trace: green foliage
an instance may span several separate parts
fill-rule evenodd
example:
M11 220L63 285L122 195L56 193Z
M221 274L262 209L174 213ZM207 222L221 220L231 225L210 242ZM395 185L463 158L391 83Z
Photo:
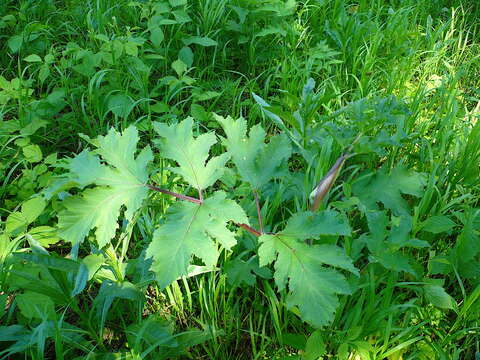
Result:
M155 131L163 138L159 141L159 145L162 156L175 161L180 165L176 168L171 168L172 171L182 176L187 183L200 190L206 189L215 183L223 174L223 168L228 158L228 154L223 154L217 157L213 157L207 161L210 149L216 142L216 138L213 133L203 134L194 139L192 133L193 119L189 118L174 126L168 126L162 123L155 123Z
M26 230L26 227L37 219L38 217L43 211L45 209L46 203L42 198L38 197L29 200L22 204L21 211L13 212L7 217L5 224L5 232L10 235L16 235L21 232Z
M467 0L353 2L349 1L238 0L58 1L3 0L0 6L0 163L0 358L67 359L289 359L471 359L479 357L480 275L479 149L479 4Z
M271 279L272 277L271 271L266 267L260 267L259 264L258 256L254 255L246 261L242 260L240 256L236 258L227 262L224 267L227 277L229 284L236 286L248 285L251 286L255 284L257 279L256 278L257 275L263 278L267 279Z
M410 207L407 202L401 195L404 194L421 197L424 183L423 178L420 174L410 171L400 165L393 169L391 173L387 175L387 171L384 167L375 173L365 177L354 184L352 191L360 200L365 207L369 209L377 209L377 203L382 203L384 207L390 210L396 215L408 215Z
M351 290L346 278L339 272L322 265L327 265L347 270L358 275L358 271L341 249L333 245L307 245L304 241L317 238L321 235L348 235L350 230L347 224L336 221L336 214L331 212L316 214L307 212L295 214L288 222L284 230L274 235L262 235L259 240L261 244L259 249L260 267L275 262L275 281L280 290L284 290L288 282L288 289L287 306L299 308L302 318L316 327L324 326L331 322L338 304L337 294L350 294Z
M375 259L388 269L396 271L404 271L415 275L416 272L412 264L413 260L409 255L403 253L403 249L407 247L416 248L423 248L429 246L428 242L421 240L411 238L412 220L410 216L402 216L398 217L392 216L390 220L384 211L372 211L366 214L370 233L362 235L360 240L365 243Z
M230 117L224 118L216 115L217 122L218 120L225 131L226 137L223 142L235 165L243 181L248 182L255 190L260 188L274 178L278 178L286 174L285 170L287 166L286 162L291 154L291 148L290 143L285 135L277 135L270 138L269 143L265 145L265 139L266 133L260 125L253 126L249 131L249 135L247 138L247 123L245 119L234 120Z
M59 213L59 235L64 239L74 244L80 243L88 234L91 229L95 228L96 240L100 247L107 245L114 236L118 226L117 222L122 206L126 206L125 215L126 220L132 220L134 214L139 209L147 195L148 191L145 186L148 177L147 166L152 159L152 152L148 147L141 151L139 155L135 157L136 147L138 140L138 131L133 127L129 127L122 135L112 129L106 136L101 136L90 142L98 148L93 153L85 151L74 158L67 165L70 171L67 179L81 188L94 183L97 187L85 190L81 194L67 198L63 203L64 210ZM98 154L106 164L101 164Z
M152 270L157 274L158 283L162 289L182 275L187 275L188 266L193 255L203 260L207 267L213 267L217 262L219 256L217 243L221 244L224 248L229 249L236 244L235 234L227 228L227 222L232 221L236 223L249 223L243 209L233 201L226 198L226 193L218 191L214 193L200 205L188 203L177 203L170 207L167 214L169 219L154 232L152 242L147 250L147 256L153 258Z

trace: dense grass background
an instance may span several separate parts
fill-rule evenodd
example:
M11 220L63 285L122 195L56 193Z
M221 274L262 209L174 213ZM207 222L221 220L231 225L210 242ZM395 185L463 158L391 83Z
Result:
M343 151L342 134L361 132L380 138L374 127L388 119L402 116L402 146L387 147L383 153L355 157L348 162L328 200L341 203L360 173L385 166L390 170L400 163L427 177L424 197L413 201L416 237L429 241L431 248L411 251L426 277L443 279L445 291L455 299L454 309L441 309L432 305L419 289L422 281L400 272L388 271L362 257L357 259L361 273L356 293L343 297L333 325L315 332L284 307L284 294L275 292L273 282L257 275L254 286L232 285L225 271L213 272L179 281L160 292L153 281L145 284L146 303L116 301L102 328L88 310L99 285L93 282L78 298L78 312L56 307L73 324L84 324L77 332L87 340L35 333L31 339L49 338L43 350L33 339L21 352L25 358L108 358L104 353L124 352L124 358L159 358L159 353L136 349L128 338L132 326L148 316L162 316L179 332L195 328L208 329L209 337L186 341L184 357L194 359L277 359L301 357L312 343L323 344L327 358L350 359L473 359L480 354L479 322L480 312L480 209L479 198L480 174L480 1L361 0L308 0L304 1L252 0L131 1L127 0L5 0L0 3L0 214L2 221L23 202L48 185L58 169L58 159L80 152L86 145L77 134L93 137L135 123L145 140L153 138L152 121L174 122L192 115L200 132L219 128L211 113L247 118L249 125L260 123L272 134L279 130L261 110L253 96L253 92L270 103L291 129L295 112L300 108L307 128L302 134L302 143L319 140L318 153L308 166L293 163L291 171L301 173L299 180L310 190ZM9 268L2 264L10 253L25 246L25 238L10 243L4 235L0 249L0 325L31 324L36 320L22 318L6 284ZM285 202L282 184L269 190L268 202L263 207L265 222L275 230L289 213L304 207L307 194L296 193ZM163 199L153 204L139 216L126 257L136 259L149 241L156 218L169 206ZM454 223L447 232L421 230L424 219L442 215ZM359 235L366 226L356 211L348 210L352 225ZM453 253L470 259L445 270L441 265ZM302 100L302 92L310 77L316 84L310 104ZM326 137L315 132L333 120L339 132ZM55 206L39 223L55 226ZM70 246L60 243L50 250L67 255ZM225 253L220 265L227 264L232 255ZM0 352L12 343L0 342Z

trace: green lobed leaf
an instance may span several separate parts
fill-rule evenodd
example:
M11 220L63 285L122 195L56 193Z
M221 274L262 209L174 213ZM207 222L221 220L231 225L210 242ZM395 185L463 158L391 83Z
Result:
M380 202L388 209L392 210L395 215L406 215L410 213L410 207L406 200L402 197L402 194L408 194L419 198L423 193L424 181L423 175L406 169L403 165L399 165L388 174L385 166L370 177L366 177L355 183L352 188L354 195L358 197L366 208L372 210L378 209L377 203Z
M195 138L193 136L193 119L190 117L177 124L169 126L163 123L155 123L154 127L156 131L161 137L159 144L160 149L163 156L177 162L179 166L171 169L174 172L182 176L186 182L197 189L202 190L212 185L222 176L225 163L229 160L229 155L225 153L219 156L210 158L208 161L210 148L217 142L215 134L211 133L202 134Z
M223 143L226 147L243 180L249 183L253 188L258 189L272 179L281 176L285 173L287 167L286 162L291 155L291 146L290 142L286 136L282 134L271 137L269 143L265 144L266 133L260 125L256 125L251 128L247 138L247 124L246 120L242 118L235 120L230 117L224 118L218 115L214 115L216 119L222 126L227 137L223 139Z
M227 222L232 221L239 223L248 223L248 220L242 208L232 200L227 199L225 192L217 191L200 205L186 202L177 202L168 209L167 216L167 221L154 232L153 239L147 250L147 257L153 257L152 270L156 273L158 284L163 288L179 277L188 274L188 266L193 255L201 259L208 266L212 267L216 264L219 252L215 240L229 250L236 243L235 234L227 228Z
M118 227L117 221L122 207L126 207L125 216L127 220L132 219L134 214L140 207L149 192L145 184L148 179L147 165L154 158L150 148L146 148L135 158L136 147L139 139L137 129L133 126L128 128L121 134L112 128L106 136L100 136L90 142L98 148L93 152L88 153L84 151L72 160L69 165L69 178L81 188L92 183L99 186L87 189L78 195L69 197L63 201L64 210L59 213L59 236L75 244L81 242L88 234L90 230L94 228L97 241L100 247L105 246L113 238ZM99 154L105 163L101 165L100 160Z
M288 286L287 306L290 308L297 307L303 320L316 327L323 327L332 321L338 304L338 294L351 294L351 289L344 275L337 270L324 266L327 265L343 269L358 275L358 271L353 265L352 261L345 253L343 249L333 245L307 245L304 240L318 237L322 233L333 233L340 235L345 229L339 231L331 230L322 230L320 226L312 225L311 218L321 218L323 213L315 214L306 212L293 217L287 224L284 231L274 235L263 235L259 238L260 246L259 250L260 266L265 266L275 261L275 270L274 279L279 290L283 290Z
M68 180L74 182L78 187L82 188L96 182L94 181L102 175L103 167L98 156L94 153L88 150L84 150L79 154L69 161L66 167L70 172L68 175Z
M379 262L386 268L395 271L404 271L415 275L415 271L412 265L415 259L404 253L400 250L408 247L419 248L429 247L429 243L425 241L416 239L410 236L412 229L412 218L406 214L399 217L392 216L390 220L385 211L367 211L366 216L370 232L361 236L359 240L365 242L374 259Z

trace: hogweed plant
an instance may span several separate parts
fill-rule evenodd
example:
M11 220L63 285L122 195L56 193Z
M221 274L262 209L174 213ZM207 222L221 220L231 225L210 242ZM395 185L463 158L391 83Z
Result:
M212 132L193 136L193 119L189 118L174 125L155 123L154 128L159 137L155 142L159 154L155 156L149 145L138 151L139 136L136 128L131 126L121 133L113 129L105 136L87 140L95 149L83 151L64 165L68 170L57 185L63 192L68 188L73 195L68 196L61 202L58 217L59 236L76 247L83 242L93 228L95 237L88 237L99 249L113 248L120 216L128 223L132 223L152 191L174 197L178 200L170 206L156 228L146 251L146 257L152 260L151 268L161 289L188 274L191 263L201 260L208 270L216 266L221 250L230 251L237 243L237 237L242 235L236 228L241 228L257 238L260 267L274 264L274 278L279 291L288 290L287 306L298 311L302 319L316 327L321 327L331 322L338 304L338 295L352 293L344 271L358 276L358 271L340 246L324 241L323 236L348 236L352 232L345 217L335 210L317 211L318 203L332 185L332 176L341 168L338 162L319 187L312 209L292 214L283 229L275 233L265 231L260 208L262 187L272 180L288 175L288 161L293 152L288 138L283 135L272 136L266 144L266 134L260 125L253 126L248 133L245 119L215 116L226 134L221 143L225 149L219 156L210 156L211 148L218 143L217 136ZM236 200L235 193L221 191L218 185L227 168L250 187L257 211L259 229L253 229L246 213ZM164 189L153 181L152 174L157 174L161 160L173 164L162 171L180 176L185 184L195 190L196 197ZM343 164L346 156L338 160ZM128 241L121 246L128 248Z
M155 122L152 127L156 134L150 144L141 144L139 130L133 124L121 132L113 128L104 136L93 138L81 135L89 146L72 158L53 161L56 177L49 185L8 216L1 250L2 290L23 292L15 297L22 315L37 325L31 329L16 324L0 328L5 339L16 342L2 353L7 356L35 347L38 354L43 352L48 339L61 339L60 343L76 340L74 348L85 353L98 346L105 352L115 339L109 338L108 317L114 313L122 319L125 306L135 319L124 320L127 333L152 331L162 335L162 341L126 339L130 355L172 356L182 354L189 346L214 339L222 333L205 322L202 330L190 330L176 334L162 317L144 315L159 312L149 301L149 291L158 291L154 298L157 307L163 289L168 297L177 297L182 283L192 304L187 279L224 270L229 284L234 287L252 286L261 278L269 296L302 320L311 333L306 348L322 342L322 330L341 321L351 322L343 311L351 293L365 294L366 281L377 285L375 277L391 272L388 287L381 292L392 295L394 286L407 286L438 308L457 311L458 303L444 290L444 280L428 275L447 275L453 271L465 277L478 255L475 245L478 210L457 216L465 226L458 244L445 256L431 256L429 273L424 274L415 254L425 252L430 246L425 234L449 232L457 224L445 216L422 216L420 212L432 198L432 189L425 175L408 168L403 162L382 165L373 171L358 160L378 164L388 148L398 148L409 138L404 129L407 114L402 103L393 97L359 102L343 109L344 114L353 113L357 122L351 128L326 118L324 123L304 122L305 112L297 111L294 116L304 134L313 133L315 141L301 141L302 133L296 130L268 135L260 124L249 127L245 119L213 115L218 131L200 132L192 118L170 124ZM336 142L340 154L329 170L319 173L314 166L328 159ZM262 110L279 125L283 119L266 102L261 102ZM55 226L35 226L46 213L59 219ZM342 183L335 182L348 160L355 155L355 161L342 176ZM341 346L361 351L361 345L353 341ZM67 313L76 318L75 326L63 320ZM465 249L475 249L469 257L458 257ZM313 85L310 81L304 90L305 102ZM69 256L62 256L50 248L58 247ZM325 352L324 347L314 347L316 356ZM60 306L66 313L60 317L54 310ZM395 283L401 273L408 282ZM275 283L276 293L271 289L270 278ZM28 243L28 248L18 250L22 243ZM11 300L1 293L4 303ZM363 112L376 115L363 118ZM365 308L367 317L373 308ZM366 327L364 336L372 336Z
M480 309L479 110L479 2L462 0L413 1L345 1L245 0L51 1L5 0L0 1L0 64L0 358L124 359L320 359L472 359L480 353L479 320Z
M173 291L176 281L219 270L221 263L231 283L254 285L256 275L267 280L273 278L282 305L298 316L314 330L309 341L319 338L319 331L335 321L337 309L345 302L344 297L362 289L360 274L373 264L395 274L404 273L421 294L436 307L456 310L457 303L443 289L443 280L423 277L412 253L430 247L429 242L416 238L415 233L447 231L455 224L437 216L420 222L411 204L425 193L426 175L410 170L402 162L389 170L385 164L377 170L360 172L350 185L342 184L344 194L341 200L326 202L345 163L351 156L376 156L383 150L372 136L352 134L350 144L312 190L295 197L307 199L292 208L289 195L276 202L273 214L268 210L272 188L285 185L299 191L296 172L303 153L305 162L311 161L314 148L302 149L284 133L268 136L260 124L248 128L246 119L214 116L219 125L218 134L212 131L194 135L194 122L192 117L170 125L158 122L153 124L156 136L151 143L140 148L139 130L131 125L121 132L111 128L107 134L94 139L80 135L91 146L72 158L58 161L56 166L67 171L56 177L52 184L8 217L2 257L3 287L26 291L17 298L23 316L42 319L43 338L32 343L38 327L27 333L24 327L0 329L10 339L22 339L4 353L9 356L34 344L40 353L47 338L55 337L55 326L64 342L73 328L55 315L54 308L59 305L68 308L79 317L86 335L105 349L106 323L109 312L119 311L111 306L116 299L128 300L131 311L138 314L138 322L129 326L155 329L165 335L165 342L149 345L162 350L161 354L181 354L180 347L208 340L221 334L210 329L174 334L162 321L140 316L146 304L145 289L155 281L159 290ZM100 286L90 311L83 311L80 296L87 286L94 286L95 282ZM56 227L30 227L50 206L59 219ZM69 257L59 256L44 249L60 241L70 244ZM133 229L140 223L142 237L132 242ZM28 241L29 251L15 251L22 241ZM473 237L464 237L462 246L472 246ZM136 349L141 353L148 344L135 342ZM140 257L128 260L133 246ZM232 260L219 261L222 254L232 254ZM76 346L86 352L93 344ZM154 208L155 218L149 218L149 208ZM471 224L479 214L471 212ZM247 261L241 259L247 252L250 257ZM82 336L77 340L83 344L87 340ZM398 138L398 132L393 131L392 138ZM350 224L356 222L354 232Z

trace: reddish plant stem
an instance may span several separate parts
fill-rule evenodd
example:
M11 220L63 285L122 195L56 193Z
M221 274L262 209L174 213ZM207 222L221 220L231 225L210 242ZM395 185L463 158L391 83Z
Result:
M203 203L203 200L177 193L148 184L147 183L147 187L152 190L158 192L165 194L170 195L178 199L191 202L200 205ZM252 234L258 237L262 235L262 232L260 232L256 230L248 225L243 223L239 224L240 223L236 223L236 225L246 230Z
M246 230L252 234L258 237L259 237L263 234L262 233L258 231L246 224L242 223L237 223L236 225Z
M165 194L170 195L179 199L187 201L201 205L203 202L202 200L192 197L177 193L148 184L147 183L147 187L152 190L158 192Z
M253 192L255 200L257 213L259 225L261 235L262 233L263 235L263 222L262 218L260 205L259 200L258 193L256 189L253 189Z

